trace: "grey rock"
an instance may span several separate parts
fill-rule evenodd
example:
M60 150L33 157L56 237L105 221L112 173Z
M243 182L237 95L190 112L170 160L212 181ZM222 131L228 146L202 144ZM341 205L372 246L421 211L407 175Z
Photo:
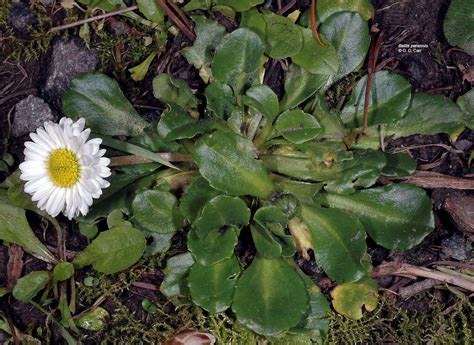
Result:
M12 134L14 137L18 137L34 131L39 127L43 125L45 121L54 121L55 117L49 105L41 98L31 95L16 104L15 109L15 113L13 123Z
M469 253L471 245L470 244L465 237L459 234L454 234L454 235L441 241L441 245L442 249L442 253L454 259L461 261L466 260L470 257Z
M47 76L43 88L43 95L45 99L57 109L61 109L61 99L64 93L69 86L72 79L80 74L94 71L98 67L99 61L99 55L97 50L85 47L82 41L78 39L73 39L67 42L60 40L53 45L52 52L47 68Z

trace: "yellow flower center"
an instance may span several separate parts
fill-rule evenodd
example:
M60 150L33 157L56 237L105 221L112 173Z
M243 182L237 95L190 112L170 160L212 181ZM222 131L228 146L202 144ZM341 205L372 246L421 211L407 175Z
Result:
M79 180L80 170L80 166L77 158L74 152L68 149L57 149L52 151L48 159L47 164L47 168L48 174L54 184L60 187L68 188L72 186Z

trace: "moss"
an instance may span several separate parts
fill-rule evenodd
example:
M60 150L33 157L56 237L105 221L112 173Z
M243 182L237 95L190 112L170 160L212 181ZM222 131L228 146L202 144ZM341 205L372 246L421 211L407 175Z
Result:
M52 41L57 35L56 33L48 33L48 28L52 26L53 21L46 9L41 3L40 1L30 1L30 9L35 15L38 21L38 25L30 26L28 31L29 33L28 37L18 37L9 26L5 24L3 36L4 41L10 42L9 46L11 46L13 51L5 58L18 61L22 59L26 61L33 59L38 59L42 54L46 53L50 46ZM0 0L0 23L8 23L10 10L12 3L8 0Z
M472 329L474 329L474 305L466 298L461 298L455 301L454 307L449 310L447 306L434 300L430 304L430 310L422 313L404 310L391 305L385 301L381 302L375 312L366 315L363 319L356 321L348 319L341 315L332 312L330 325L329 344L354 343L374 344L387 343L410 344L428 343L437 344L472 344L473 338Z
M153 302L157 307L154 313L139 317L127 301L130 296L129 290L133 281L141 280L143 273L159 271L165 260L163 255L143 259L130 270L111 277L106 275L94 273L99 283L94 287L85 286L83 282L79 282L78 295L82 307L87 308L101 295L107 295L112 302L111 319L108 329L97 333L81 332L81 340L86 343L162 343L180 331L187 329L195 329L215 335L218 344L250 345L255 344L296 345L316 344L315 340L304 336L278 339L266 339L256 334L237 322L229 312L213 315L190 303L175 307L163 298ZM439 302L433 298L429 303L429 309L423 312L407 311L382 300L374 312L365 314L363 319L355 321L334 312L330 314L330 328L328 336L328 344L376 344L387 343L410 344L428 343L439 344L472 344L474 324L474 304L464 297L452 297L449 305ZM430 295L421 296L425 301Z

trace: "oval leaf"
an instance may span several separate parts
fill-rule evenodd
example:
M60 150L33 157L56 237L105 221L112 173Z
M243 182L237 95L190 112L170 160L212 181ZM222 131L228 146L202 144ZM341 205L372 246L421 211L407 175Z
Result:
M196 37L192 47L187 47L182 50L182 54L187 60L191 64L198 70L201 77L207 84L211 76L210 65L212 57L211 52L217 45L225 34L226 32L225 27L214 21L210 20L203 16L197 16L192 18L196 24L194 30ZM149 0L155 2L155 0Z
M331 279L339 283L355 281L364 276L367 272L367 268L363 261L367 248L365 241L366 236L364 228L356 218L345 213L339 210L318 208L305 205L302 208L301 217L311 231L313 242L315 258L318 263Z
M237 78L243 73L251 73L257 70L259 62L264 50L264 44L256 33L244 28L240 28L227 35L222 39L221 43L217 46L212 65L212 71L213 75L218 81L229 84Z
M215 188L233 195L250 195L261 198L268 198L274 191L274 186L261 162L255 159L254 147L252 142L237 135L229 133L216 132L203 138L196 143L195 151L193 153L193 157L199 168L200 172L204 178L209 181L210 185Z
M473 14L472 1L468 0L453 0L448 10L444 24L444 30L446 37L451 45L458 46L463 49L469 54L474 55L474 18Z
M179 207L181 212L185 218L192 222L198 217L202 209L206 203L214 197L220 194L220 192L211 187L205 178L199 177L185 191L181 198Z
M317 0L317 10L318 22L322 23L333 14L346 11L351 12L357 12L367 21L374 16L374 8L370 1L371 0Z
M244 201L239 198L220 195L215 197L206 203L201 214L194 223L195 228L199 237L203 239L214 229L219 229L225 225L244 225L248 224L250 217L250 211Z
M53 274L53 279L56 281L63 281L68 279L74 275L74 266L69 262L61 262L54 267Z
M380 245L391 250L406 250L420 243L434 228L434 219L431 201L424 190L409 184L395 184L387 186L365 190L349 195L324 194L321 201L328 206L342 209L358 217L371 237Z
M274 59L280 59L290 57L295 55L300 51L303 46L303 36L301 30L301 28L288 18L280 15L271 14L264 16L266 23L266 37L267 49L266 51L269 56Z
M311 29L302 28L303 38L303 48L292 58L293 62L299 65L309 72L314 74L331 75L336 74L339 68L339 58L336 49L329 43L325 42L325 46L321 47L314 39Z
M190 268L195 262L191 253L187 252L182 254L177 255L167 260L167 266L164 272L165 273L165 277L160 287L160 291L169 299L172 299L174 303L179 303L179 298L185 294L187 289L187 285L186 278L188 274Z
M132 203L133 217L134 215L133 221L136 221L138 225L144 228L145 230L164 234L167 233L174 233L182 224L177 205L177 199L172 193L164 191L154 190L147 190L136 195Z
M240 273L240 268L239 261L234 257L209 266L204 266L196 262L191 268L188 280L188 287L190 291L193 302L212 313L217 313L222 312L229 308L231 304L234 292L235 284Z
M137 0L136 2L140 11L146 18L155 23L159 24L163 24L164 22L164 12L155 0Z
M411 86L409 82L401 76L384 71L374 73L372 85L368 116L369 120L369 125L391 123L401 118L405 115L411 100ZM349 102L342 111L341 117L344 123L353 127L361 127L364 109L367 78L366 76L358 82Z
M313 74L296 64L291 64L285 75L285 80L284 85L285 93L281 103L281 110L286 110L295 107L309 98L325 85L329 78L327 75Z
M272 123L277 116L279 112L279 107L278 98L271 88L265 85L256 85L247 90L245 97L243 98L244 104L252 107L267 117L267 118Z
M321 26L320 31L332 44L337 52L339 63L339 67L337 71L336 80L361 67L365 59L369 46L370 38L368 24L360 14L353 12L340 12L329 17Z
M163 73L153 78L153 94L156 98L165 103L171 104L175 104L181 107L186 110L190 110L197 107L197 100L188 84L184 80L176 79L165 73Z
M102 273L112 274L126 269L136 263L141 257L144 252L146 244L144 233L132 227L126 226L118 226L107 231L101 232L98 236L79 256L74 259L73 264L82 267L92 264L93 268Z
M296 272L282 259L264 259L256 257L249 267L242 275L237 283L232 308L237 317L238 321L260 334L267 336L272 336L280 334L297 325L302 319L308 309L308 295L304 283Z
M464 129L464 122L463 113L453 101L443 96L438 95L432 96L421 94L414 94L411 104L405 116L399 120L385 126L385 135L388 136L392 135L397 138L417 134L429 134L446 133L453 137L459 135Z
M73 79L69 88L65 93L62 100L63 103L62 108L63 112L69 117L77 119L82 117L86 119L87 126L95 133L106 135L117 135L136 136L142 133L144 128L149 124L143 119L139 115L124 95L116 81L100 73L94 73L92 74L83 74Z
M0 240L19 245L29 252L36 255L46 262L55 262L55 258L42 242L40 242L31 229L28 223L23 209L5 203L5 200L0 199Z
M238 240L239 229L234 226L228 226L224 228L218 228L211 231L208 234L203 240L198 237L195 231L190 231L188 235L188 249L194 254L196 261L203 265L211 265L220 262L233 256L234 252L234 248Z
M49 271L34 271L17 280L16 284L13 289L12 294L16 299L23 302L27 302L32 300L42 289L44 289L50 280L51 276Z
M355 320L361 319L363 315L362 310L363 306L367 311L371 311L375 310L378 301L377 284L370 279L366 278L360 281L351 283L347 283L337 286L331 293L333 300L332 302L335 310L339 313Z
M301 144L312 139L316 138L321 131L321 127L315 117L300 110L291 110L293 111L288 111L280 115L275 125L275 129L282 134L284 138L293 143L297 144Z
M99 331L106 326L106 320L110 315L103 307L98 307L77 319L76 323L80 327L87 330L92 331Z
M238 12L242 12L246 11L251 8L264 2L264 0L237 0L239 1L231 0L215 0L216 5L221 5L230 7L236 11Z

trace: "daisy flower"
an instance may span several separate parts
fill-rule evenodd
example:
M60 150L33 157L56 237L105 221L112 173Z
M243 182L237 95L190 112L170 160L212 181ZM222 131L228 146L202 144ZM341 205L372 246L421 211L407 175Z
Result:
M61 212L70 219L79 215L86 215L95 198L99 198L103 188L107 188L110 184L104 179L112 175L108 167L110 160L104 157L106 150L99 147L103 139L96 138L89 140L90 129L84 129L85 121L82 117L76 122L69 118L62 118L59 123L47 122L34 133L29 134L33 141L25 142L25 161L20 164L21 174L20 178L26 182L24 189L26 193L31 195L33 201L37 202L37 207L55 217Z

